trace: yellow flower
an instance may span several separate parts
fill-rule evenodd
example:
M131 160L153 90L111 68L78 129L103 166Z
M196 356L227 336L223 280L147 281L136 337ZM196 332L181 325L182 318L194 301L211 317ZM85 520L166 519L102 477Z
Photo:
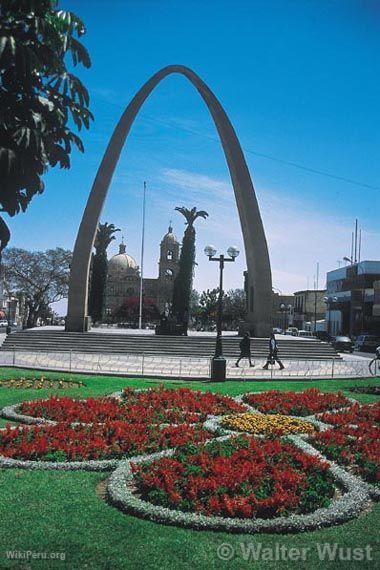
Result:
M315 427L308 422L288 416L282 415L266 415L248 412L248 413L237 414L225 416L222 421L222 426L229 429L247 432L258 435L271 435L273 434L284 435L296 433L310 433L315 431Z

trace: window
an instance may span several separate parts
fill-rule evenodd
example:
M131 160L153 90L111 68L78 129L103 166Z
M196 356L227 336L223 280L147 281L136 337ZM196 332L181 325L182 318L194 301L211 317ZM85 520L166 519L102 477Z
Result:
M173 251L169 250L167 252L167 260L173 260Z

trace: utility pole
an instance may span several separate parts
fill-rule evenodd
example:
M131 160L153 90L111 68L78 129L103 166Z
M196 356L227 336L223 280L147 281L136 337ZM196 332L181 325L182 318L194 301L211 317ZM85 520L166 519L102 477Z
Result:
M357 263L357 251L358 233L358 219L355 219L355 239L354 256L354 263Z
M319 262L317 262L316 273L316 279L314 282L314 286L315 290L314 291L315 295L314 300L314 332L316 332L317 326L317 292L319 285Z
M142 220L142 233L141 252L140 275L140 284L139 307L139 329L142 329L143 304L143 285L144 263L144 255L145 233L145 223L146 201L146 183L144 180L143 187L143 197Z

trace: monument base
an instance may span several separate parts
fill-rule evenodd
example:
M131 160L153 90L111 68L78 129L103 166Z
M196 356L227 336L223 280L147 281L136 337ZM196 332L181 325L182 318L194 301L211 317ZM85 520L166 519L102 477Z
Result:
M264 323L254 323L248 319L244 321L240 321L238 327L238 335L243 337L245 333L248 332L252 338L269 338L272 331L272 327L267 323L263 322Z
M66 317L65 330L67 332L88 332L91 327L91 316L78 317L74 317Z

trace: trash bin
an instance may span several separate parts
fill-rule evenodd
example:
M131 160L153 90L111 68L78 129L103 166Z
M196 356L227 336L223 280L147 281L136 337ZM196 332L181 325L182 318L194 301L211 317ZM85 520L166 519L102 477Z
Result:
M214 357L211 362L211 381L225 381L226 379L226 359L222 356L218 357Z

